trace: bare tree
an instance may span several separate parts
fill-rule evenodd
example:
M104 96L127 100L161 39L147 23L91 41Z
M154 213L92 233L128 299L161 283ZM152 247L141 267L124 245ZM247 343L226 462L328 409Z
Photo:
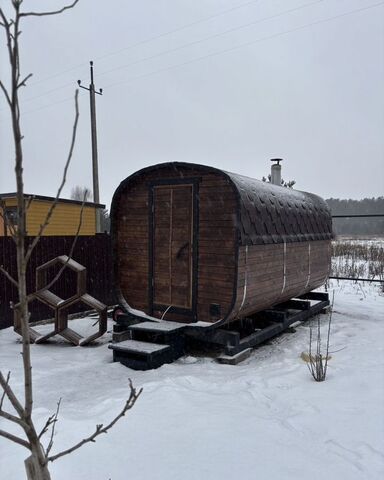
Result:
M296 183L296 181L294 180L285 181L282 177L281 182L281 186L293 189L293 188ZM271 174L267 174L269 175L267 177L263 176L262 179L263 182L271 183Z
M71 189L71 199L81 201L89 201L91 198L91 192L89 188L88 187L76 185L76 186Z
M12 132L15 151L15 172L17 188L17 213L16 224L11 232L16 244L17 256L17 278L13 277L0 266L0 270L18 289L22 339L22 355L24 379L24 390L22 398L17 397L10 384L10 371L6 374L0 371L0 417L20 427L23 434L16 435L0 428L1 436L29 450L30 456L24 461L28 480L50 480L49 463L69 454L89 442L94 442L97 436L107 432L129 410L133 407L141 392L136 390L129 381L130 394L120 413L107 426L97 425L93 433L69 449L51 455L55 426L58 419L60 400L55 414L48 418L42 430L39 433L32 419L33 403L33 383L30 351L28 298L26 283L26 271L32 253L50 220L66 180L67 171L72 157L76 136L79 113L78 108L78 91L75 95L75 115L70 146L61 181L56 196L37 235L26 248L26 212L32 199L25 198L23 180L23 156L19 93L32 74L22 77L20 66L19 41L21 33L20 24L25 17L40 17L59 14L76 6L78 0L55 11L39 12L21 12L22 0L11 0L10 5L13 10L13 18L8 19L4 7L0 7L0 25L5 33L11 75L9 88L0 79L0 86L11 114ZM50 438L47 447L43 443L43 436L51 430Z
M77 185L71 189L71 199L80 201L84 202L91 201L92 194L90 189L87 187ZM107 209L100 209L100 228L101 232L109 232L110 228L110 221L109 214Z

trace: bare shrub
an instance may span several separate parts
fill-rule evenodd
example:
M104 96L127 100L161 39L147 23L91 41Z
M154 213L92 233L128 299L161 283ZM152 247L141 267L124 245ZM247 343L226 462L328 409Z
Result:
M326 379L328 364L330 358L329 351L330 334L334 299L334 295L333 294L332 303L328 313L327 334L324 349L323 346L323 338L321 326L321 315L317 315L315 325L310 324L309 351L307 358L303 357L303 358L307 363L308 368L315 381L320 382L324 381Z

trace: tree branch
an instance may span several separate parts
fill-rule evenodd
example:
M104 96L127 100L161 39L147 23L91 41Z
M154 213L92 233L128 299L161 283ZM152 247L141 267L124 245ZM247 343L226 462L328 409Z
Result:
M72 447L57 454L47 458L47 461L53 462L59 458L69 454L78 449L87 443L94 442L97 437L103 433L107 433L115 424L118 420L124 416L126 412L132 408L142 392L142 388L137 392L133 386L131 380L129 379L130 394L128 399L125 404L122 410L105 428L102 424L96 425L96 429L94 433L88 437L84 439Z
M2 81L0 79L0 88L1 88L3 92L7 102L10 108L12 107L12 105L10 97L8 92Z
M6 394L6 390L4 389L3 388L3 393L0 400L0 417L4 418L23 427L23 429L27 425L18 417L7 412L3 410L3 405ZM10 374L10 372L8 372L5 382L5 386L9 386Z
M0 410L0 417L5 418L5 419L17 424L23 428L28 428L27 424L22 420L18 417L2 410Z
M22 406L15 395L12 389L8 383L8 375L6 380L0 370L0 385L3 389L7 397L18 414L19 414L20 418L23 418L24 410Z
M26 211L28 211L32 203L35 198L35 195L30 195L28 198L27 196L28 200L28 204L27 202L25 209L26 207Z
M10 64L13 66L13 59L12 40L12 35L10 29L10 28L13 24L13 21L8 22L6 17L2 8L0 8L0 16L2 20L2 25L5 30L5 33L7 41L7 46Z
M0 272L2 272L5 276L14 286L18 287L18 282L4 269L2 265L0 265Z
M50 440L47 448L45 453L47 458L49 455L49 453L53 445L53 441L55 430L56 423L58 419L58 416L61 402L61 398L60 398L57 404L57 407L56 412L51 422L52 426Z
M81 208L79 222L76 234L72 243L70 251L67 257L67 259L63 264L54 278L46 285L40 290L38 290L34 293L38 293L44 290L50 289L59 279L61 276L64 270L65 269L72 258L75 246L77 242L81 228L82 224L84 205L84 201L86 200L83 200L82 206Z
M56 15L61 13L69 9L71 9L77 4L79 0L75 0L72 4L65 6L60 9L55 11L39 12L24 12L20 13L20 17L35 16L45 16Z
M0 404L0 410L1 412L2 408L6 392L5 391L4 389L3 392L3 393L1 397ZM6 385L10 384L9 383L10 376L10 372L8 372L6 379Z
M29 246L27 252L25 256L25 262L28 263L32 253L49 223L54 210L57 204L62 190L66 181L66 177L70 162L72 158L73 153L75 144L77 129L79 115L78 100L78 88L75 93L75 118L72 131L72 135L70 147L66 163L64 168L62 180L54 200L49 209L45 218L44 223L40 225L39 231L37 235Z
M24 448L30 449L30 443L20 438L5 431L0 429L0 436L1 436L10 440L20 445L26 447Z
M22 86L26 86L26 84L27 80L33 76L33 73L31 73L27 75L23 80L18 83L17 88L20 88Z

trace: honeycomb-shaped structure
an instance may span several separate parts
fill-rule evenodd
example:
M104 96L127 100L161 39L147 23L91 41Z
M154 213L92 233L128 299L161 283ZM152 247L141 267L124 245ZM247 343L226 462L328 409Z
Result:
M76 302L82 295L86 293L86 268L77 262L65 255L62 255L51 260L40 266L36 270L36 291L34 295L49 306L68 306ZM76 278L75 282L76 290L75 294L69 298L63 299L54 294L50 289L52 281L47 283L48 272L56 267L59 267L63 269L67 268L75 272Z
M40 335L37 331L29 327L30 337L30 342L41 343L47 340L54 335L58 334L75 345L85 345L91 342L105 333L107 329L107 306L102 303L87 293L86 292L86 268L82 265L65 255L55 258L36 268L36 293L29 295L29 301L35 299L43 303L53 310L54 314L54 328L48 333L44 335ZM68 308L75 303L82 303L94 309L98 314L98 330L87 337L83 337L73 330L68 327ZM59 267L61 275L67 267L74 272L76 277L75 287L75 293L64 300L50 290L53 285L56 277L52 281L48 282L48 270ZM14 310L14 329L17 333L21 334L20 304L17 304Z

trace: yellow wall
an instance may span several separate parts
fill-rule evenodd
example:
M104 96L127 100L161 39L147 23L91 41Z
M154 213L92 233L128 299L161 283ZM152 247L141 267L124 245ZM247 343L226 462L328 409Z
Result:
M76 235L80 220L81 205L61 202L56 205L48 225L42 235L49 236L55 236ZM27 214L27 236L34 236L38 233L40 226L44 221L52 202L43 200L35 199L30 204ZM79 235L94 235L96 231L95 207L84 206L82 217L82 223ZM16 199L5 199L5 204L7 207L17 205ZM2 230L0 226L0 236Z

